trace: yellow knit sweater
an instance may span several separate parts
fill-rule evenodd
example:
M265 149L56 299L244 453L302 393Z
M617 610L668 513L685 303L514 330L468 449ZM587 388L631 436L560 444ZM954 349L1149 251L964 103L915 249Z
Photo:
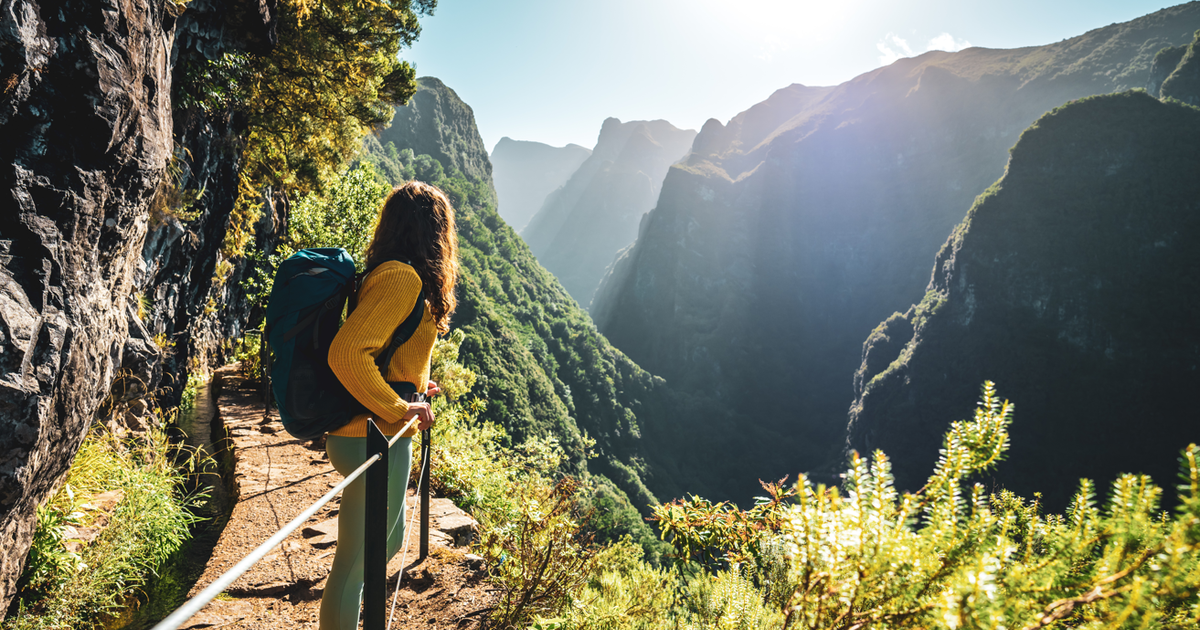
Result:
M412 310L422 285L420 278L411 265L391 260L381 264L366 277L359 291L357 306L339 330L330 348L329 363L334 373L351 394L373 413L358 415L348 424L329 434L350 437L366 437L368 418L374 418L384 435L393 436L406 424L400 420L408 410L408 404L400 398L381 376L374 361L390 342L392 334ZM396 350L387 371L387 382L409 382L417 385L417 391L423 393L429 378L431 354L437 334L436 326L427 304L423 318L414 335ZM404 436L416 435L417 431L415 424Z

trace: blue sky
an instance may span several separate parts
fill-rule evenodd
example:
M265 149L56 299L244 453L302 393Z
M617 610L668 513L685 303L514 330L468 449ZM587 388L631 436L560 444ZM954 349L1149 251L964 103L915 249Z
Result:
M663 118L680 127L698 129L709 117L725 121L788 84L835 85L900 57L934 48L952 50L970 45L994 48L1009 48L1050 43L1177 4L1150 0L1017 0L981 2L973 0L612 0L597 3L575 0L440 0L435 16L422 19L422 36L402 57L415 64L419 76L438 76L472 107L489 153L502 136L561 146L571 142L592 148L603 120L614 115L623 121Z

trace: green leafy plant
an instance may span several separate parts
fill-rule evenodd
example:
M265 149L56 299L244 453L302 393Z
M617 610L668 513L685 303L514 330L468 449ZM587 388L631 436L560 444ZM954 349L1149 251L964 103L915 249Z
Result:
M500 588L500 598L493 611L492 619L500 628L519 627L535 615L554 614L563 609L583 586L592 567L593 553L586 540L579 540L578 516L575 512L579 485L573 478L565 477L549 488L544 487L520 497L517 518L501 523L492 523L485 529L479 546L491 569L491 579Z
M188 476L204 466L195 453L185 453L181 467L178 448L172 446L163 431L155 430L138 439L119 440L97 427L86 437L62 487L38 510L38 527L26 572L22 577L16 613L4 621L4 629L61 628L98 628L119 611L134 602L149 578L191 538L191 527L200 520L194 511L204 503L204 495L184 491ZM76 539L74 551L67 546L67 530L84 527L99 528L99 534L89 543ZM116 502L108 512L90 504L101 493L117 496Z
M1200 449L1191 444L1183 453L1179 506L1173 518L1158 509L1161 492L1146 476L1124 475L1114 483L1108 502L1101 508L1090 480L1082 480L1076 497L1065 514L1043 514L1037 501L1027 501L1005 491L989 495L980 484L966 485L970 476L995 466L1005 455L1014 406L999 399L989 381L973 420L953 423L946 436L941 456L926 486L910 494L894 489L888 458L878 451L869 460L853 454L841 488L815 484L801 475L792 496L767 510L741 512L695 499L657 508L656 512L681 557L703 547L711 557L723 553L728 567L716 573L740 571L739 559L752 559L780 536L787 546L787 570L755 584L764 603L774 600L771 582L786 581L790 592L780 611L786 628L917 628L1200 627L1200 553Z
M26 589L43 594L57 586L62 576L77 572L84 567L79 554L68 549L65 543L68 528L82 525L84 513L78 510L73 490L68 482L59 492L66 497L56 502L50 502L38 507L35 532L26 566Z
M240 369L243 375L253 380L261 379L264 375L262 357L262 347L263 339L261 330L247 330L242 336L233 342L233 359L240 364Z

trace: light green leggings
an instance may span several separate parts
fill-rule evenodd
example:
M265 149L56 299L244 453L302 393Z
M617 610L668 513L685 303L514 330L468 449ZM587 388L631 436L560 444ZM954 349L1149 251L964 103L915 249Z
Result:
M320 614L320 630L357 630L363 589L365 498L365 474L346 487L342 493L338 519L338 540L332 568L323 593ZM404 536L404 505L411 460L411 438L400 438L389 451L388 508L387 512L388 526L387 554L389 559L401 548ZM350 474L366 460L366 438L359 438L328 435L326 444L327 454L335 469L344 476Z

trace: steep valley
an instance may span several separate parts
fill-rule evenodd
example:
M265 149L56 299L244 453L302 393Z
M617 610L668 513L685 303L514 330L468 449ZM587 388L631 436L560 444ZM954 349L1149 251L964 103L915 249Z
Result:
M685 400L674 435L685 436L667 445L676 474L689 480L689 490L715 498L745 499L760 491L755 481L841 463L847 409L854 396L853 375L862 360L863 340L890 314L920 300L929 281L929 262L975 197L1003 174L1009 150L1025 128L1054 107L1089 95L1145 87L1158 50L1187 44L1200 23L1200 5L1194 2L1046 46L1009 50L969 49L955 53L931 52L884 67L830 89L792 85L723 124L711 119L700 132L688 157L668 171L657 205L643 221L636 244L615 263L597 292L591 311L600 330L640 365L663 378Z
M619 251L633 244L642 217L653 205L659 194L667 169L687 153L696 134L695 130L680 130L664 120L623 122L610 117L603 124L595 148L564 185L547 196L541 208L520 233L539 262L554 274L580 305L589 309L593 293Z

